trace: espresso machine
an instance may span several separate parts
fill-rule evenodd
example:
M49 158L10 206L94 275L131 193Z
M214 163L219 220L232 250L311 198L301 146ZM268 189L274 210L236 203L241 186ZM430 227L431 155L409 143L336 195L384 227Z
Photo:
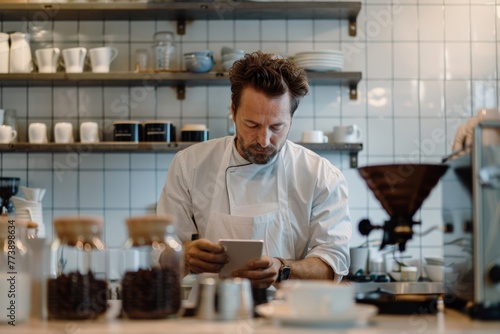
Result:
M443 201L442 216L446 228L444 236L444 254L445 266L452 269L445 272L444 287L446 292L444 301L446 305L467 312L471 318L485 320L500 320L500 142L496 145L483 145L483 134L495 128L496 134L500 138L500 121L486 121L477 124L474 130L474 139L471 150L467 150L453 159L445 162L449 168L442 181Z
M421 223L413 219L413 217L429 194L449 167L440 164L392 164L390 165L377 165L358 168L360 174L370 189L389 215L389 219L385 221L383 225L373 225L369 219L363 219L359 224L358 229L362 235L368 236L371 231L381 229L383 233L380 249L384 249L387 245L394 245L401 252L405 251L407 242L412 239L414 233L413 226ZM437 302L443 291L442 284L431 282L369 282L365 283L355 283L356 302L375 305L379 308L379 313L394 314L423 314L436 313L438 309Z

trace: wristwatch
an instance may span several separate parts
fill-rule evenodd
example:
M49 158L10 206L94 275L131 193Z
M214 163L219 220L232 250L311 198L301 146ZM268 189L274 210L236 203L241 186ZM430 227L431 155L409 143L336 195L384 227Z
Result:
M281 266L278 272L278 277L276 281L277 282L281 282L289 279L291 275L291 269L287 264L286 266L285 260L281 258L276 258L281 262Z

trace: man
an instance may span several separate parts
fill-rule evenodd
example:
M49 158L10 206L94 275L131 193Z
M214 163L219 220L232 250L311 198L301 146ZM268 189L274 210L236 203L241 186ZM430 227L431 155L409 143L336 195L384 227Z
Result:
M218 273L229 260L223 247L218 243L218 239L264 239L263 257L248 264L249 268L235 271L232 275L250 279L254 287L266 288L285 279L320 279L339 280L348 273L349 263L348 243L351 236L351 225L348 208L346 181L340 171L326 160L309 150L287 140L293 116L301 98L309 92L306 73L288 60L258 51L234 63L229 73L231 85L232 113L236 129L236 135L216 139L194 145L176 154L169 169L166 183L160 197L157 210L158 214L172 214L176 217L178 235L184 245L186 271ZM200 235L199 239L191 240L193 235Z

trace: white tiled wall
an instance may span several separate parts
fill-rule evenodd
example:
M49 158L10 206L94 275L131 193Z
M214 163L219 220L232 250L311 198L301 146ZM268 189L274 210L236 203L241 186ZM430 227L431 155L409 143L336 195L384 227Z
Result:
M346 21L309 20L235 21L202 21L188 22L185 36L176 36L176 67L180 68L179 54L198 49L213 49L220 69L220 48L226 44L250 51L259 49L290 55L305 49L342 49L346 58L345 70L363 72L363 78L358 87L358 100L350 100L347 86L314 86L297 111L290 139L299 141L302 130L316 128L331 133L334 125L356 123L362 128L364 148L359 157L360 165L399 162L439 162L443 155L450 152L450 143L459 124L483 107L498 107L498 27L499 23L498 0L365 0L358 18L358 36L348 37ZM66 154L36 154L32 153L0 154L1 176L20 176L24 185L47 188L44 204L44 219L49 230L52 217L64 214L100 214L106 218L105 238L109 246L119 246L125 239L124 218L131 215L153 212L172 154L117 154L87 153L79 156L71 152ZM26 141L26 124L40 120L51 127L55 121L70 120L76 128L82 120L97 120L105 130L104 139L111 139L111 121L119 119L171 119L179 129L184 123L203 122L209 125L211 138L225 135L230 93L228 87L204 87L188 88L185 101L177 100L175 92L171 87L161 87L153 90L140 87L0 87L0 105L5 109L16 109L19 117L21 139ZM30 22L29 31L34 33L33 49L52 44L58 47L112 45L119 49L119 56L111 65L111 71L131 70L133 54L137 48L149 48L154 31L166 30L175 31L176 23L161 21L140 22L126 21ZM356 227L360 219L368 217L376 224L388 218L355 170L349 168L347 155L334 153L323 154L343 170L349 182L353 223ZM414 218L423 220L422 231L441 222L441 194L438 186ZM416 255L441 253L441 232L434 231L423 238L416 236L409 244L410 251ZM26 25L21 22L0 22L0 31L26 31ZM356 232L352 245L359 244L365 240Z

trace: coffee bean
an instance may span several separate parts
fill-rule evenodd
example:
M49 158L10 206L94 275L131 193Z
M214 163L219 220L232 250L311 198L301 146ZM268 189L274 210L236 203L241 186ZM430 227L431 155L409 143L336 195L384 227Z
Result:
M143 269L133 272L126 272L122 280L122 306L123 310L128 317L132 319L156 319L165 318L178 312L181 305L181 280L179 271L166 268L161 269L155 268L153 269Z
M48 280L48 306L49 318L54 319L81 320L94 319L106 312L107 306L106 294L107 288L107 281L95 279L94 275L90 272L84 275L78 272L71 272L71 273L59 275L57 278Z

